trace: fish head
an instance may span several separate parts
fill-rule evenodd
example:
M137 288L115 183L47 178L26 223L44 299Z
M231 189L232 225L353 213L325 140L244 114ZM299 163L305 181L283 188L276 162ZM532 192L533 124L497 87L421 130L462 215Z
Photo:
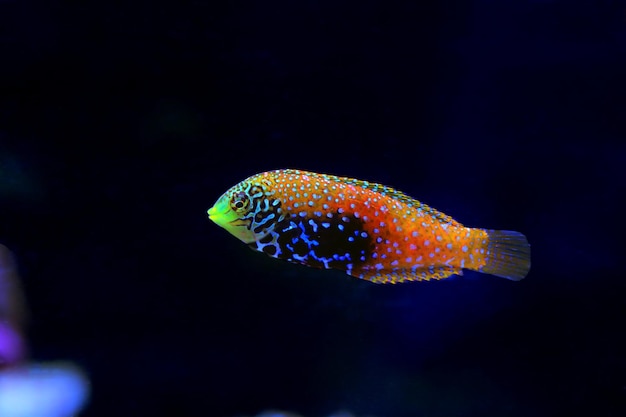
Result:
M267 185L250 181L243 181L225 192L208 211L209 219L245 243L249 244L259 241L273 230L273 225L285 216L280 216L280 201L272 197L272 191L268 189Z

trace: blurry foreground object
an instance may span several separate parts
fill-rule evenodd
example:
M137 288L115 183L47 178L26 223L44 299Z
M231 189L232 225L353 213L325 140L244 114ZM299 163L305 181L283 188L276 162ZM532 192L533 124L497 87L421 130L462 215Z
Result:
M26 355L26 349L21 332L23 328L25 319L25 311L24 302L14 262L11 254L6 247L0 244L0 370L5 367L20 362Z
M24 362L27 355L23 331L25 316L25 304L19 284L19 279L11 253L6 247L0 244L0 417L68 417L76 415L85 404L89 391L89 383L82 371L73 364L64 362L41 364L35 364Z
M65 417L74 416L84 405L88 392L88 382L80 369L70 363L47 363L45 364L29 364L4 370L0 374L0 416L5 417Z

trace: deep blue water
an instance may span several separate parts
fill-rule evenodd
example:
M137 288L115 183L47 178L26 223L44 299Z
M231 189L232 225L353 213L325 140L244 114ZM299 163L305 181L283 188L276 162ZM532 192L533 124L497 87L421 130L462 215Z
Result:
M280 408L315 417L343 408L364 416L626 416L626 270L624 265L626 170L626 5L615 0L388 2L287 1L241 2L166 1L102 2L69 6L64 2L0 1L0 241L16 253L30 312L29 340L33 360L69 359L81 365L92 379L93 395L85 416L248 416L269 408ZM320 271L283 263L253 252L209 221L205 212L228 187L257 172L288 167L349 176L391 185L471 226L522 231L532 244L532 269L525 281L513 282L475 273L445 281L386 286L360 281L338 272Z

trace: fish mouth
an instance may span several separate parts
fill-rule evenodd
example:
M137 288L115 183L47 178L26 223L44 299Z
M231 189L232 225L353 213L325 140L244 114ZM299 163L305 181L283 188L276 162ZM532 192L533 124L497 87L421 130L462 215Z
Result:
M225 218L229 211L228 209L224 211L219 209L217 205L210 208L207 212L210 220L218 224L228 224L232 226L244 226L250 229L251 219L244 219L236 218L232 220L229 220Z
M228 207L224 207L223 205L217 204L216 204L207 211L210 220L217 222L221 219L223 219L227 215L229 210Z
M246 243L251 243L255 241L255 235L250 229L252 223L252 219L243 219L238 217L234 211L230 209L228 203L217 202L214 206L207 210L208 218L217 225L225 229L240 240Z
M217 208L214 206L207 211L208 217L212 220L216 219L214 218L220 215L219 214Z

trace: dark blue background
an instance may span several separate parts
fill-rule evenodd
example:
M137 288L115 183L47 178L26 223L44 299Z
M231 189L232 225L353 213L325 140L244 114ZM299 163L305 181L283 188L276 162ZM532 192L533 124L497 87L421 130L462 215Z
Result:
M317 417L342 408L364 416L626 416L626 296L624 202L626 182L626 6L620 1L320 1L208 2L198 1L64 2L0 1L0 240L17 254L31 313L29 333L33 360L71 359L86 369L93 383L93 397L85 416L235 416L275 407ZM529 277L517 283L471 272L447 281L380 287L342 274L285 264L253 252L206 219L206 210L228 187L259 171L289 167L350 176L392 185L470 226L516 230L526 233L532 245L533 265Z

